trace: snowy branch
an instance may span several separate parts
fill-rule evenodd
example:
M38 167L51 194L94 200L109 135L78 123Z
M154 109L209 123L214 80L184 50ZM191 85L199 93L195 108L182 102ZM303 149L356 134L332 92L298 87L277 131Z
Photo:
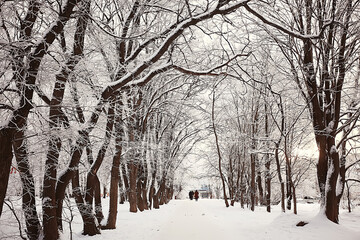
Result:
M246 4L244 5L245 9L258 18L264 23L273 27L293 37L303 40L312 39L316 39L321 38L326 28L332 24L332 21L324 25L318 35L306 35L295 32L288 29L282 26L277 24L274 22L269 20L253 9L249 7L251 6L248 5Z

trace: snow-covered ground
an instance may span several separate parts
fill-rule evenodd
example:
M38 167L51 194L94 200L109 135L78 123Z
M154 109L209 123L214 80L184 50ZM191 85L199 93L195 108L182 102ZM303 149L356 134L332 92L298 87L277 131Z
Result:
M187 200L174 200L160 209L136 213L129 213L127 204L119 205L117 229L113 230L103 230L101 235L90 237L81 235L82 224L78 215L72 223L73 239L89 239L93 240L104 239L110 240L114 239L131 240L184 240L193 239L206 240L233 239L260 240L264 239L287 240L314 240L323 239L330 240L335 239L360 240L360 210L356 209L351 214L341 210L339 226L328 221L319 213L319 204L298 204L299 215L295 215L290 212L281 213L278 206L273 207L271 214L267 213L265 208L259 207L253 212L247 209L241 209L238 203L235 207L226 208L223 201L202 199L197 202ZM14 239L17 229L15 224L11 224L6 216L10 213L7 211L0 219L0 239ZM61 239L70 239L70 227L66 227ZM299 221L307 221L310 223L302 227L295 227ZM107 201L104 201L104 214L107 215Z

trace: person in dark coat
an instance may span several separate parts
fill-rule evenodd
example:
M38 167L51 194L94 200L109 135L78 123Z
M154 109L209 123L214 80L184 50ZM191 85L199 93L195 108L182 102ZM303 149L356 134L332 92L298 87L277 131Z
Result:
M193 200L194 194L194 192L192 190L189 192L189 196L190 200Z
M194 194L194 197L196 201L199 199L199 192L196 190Z

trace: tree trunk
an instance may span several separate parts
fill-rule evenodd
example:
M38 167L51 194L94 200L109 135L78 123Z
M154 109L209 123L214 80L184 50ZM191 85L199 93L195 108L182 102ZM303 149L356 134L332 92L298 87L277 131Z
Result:
M242 162L242 166L240 180L240 202L241 208L244 208L245 201L244 198L244 194L246 194L246 184L245 175L246 171L245 162L246 154L245 147L243 147L243 157L244 161Z
M55 192L57 175L57 171L58 159L61 147L61 139L53 135L49 142L49 149L47 155L47 159L45 165L45 172L43 186L43 206L42 204L43 212L43 218L44 238L48 240L56 240L58 237L58 227L56 215L56 199ZM61 225L58 226L62 229Z
M142 181L141 186L142 184L142 198L145 211L146 210L150 209L149 208L147 195L148 191L148 169L146 161L143 165L143 175L141 179ZM146 155L146 154L147 153L143 154Z
M147 180L146 177L145 166L141 165L140 165L138 173L137 193L137 195L138 207L140 211L143 211L148 209L147 198L147 193L146 184Z
M146 185L143 184L143 188L142 186L143 192L142 194L143 198L143 202L145 210L149 210L148 197L147 199L148 188L147 190Z
M292 186L291 165L290 160L287 155L287 153L285 153L286 163L286 192L287 206L286 206L288 210L291 210L291 203L293 195L292 191L293 187ZM286 146L285 147L286 149Z
M82 218L84 226L83 227L83 235L87 235L92 236L100 233L100 229L96 223L95 218L92 212L88 212L88 207L82 196L79 181L79 174L78 170L76 170L73 178L72 181L73 194L78 208Z
M58 224L61 224L62 220L62 216L63 202L65 195L66 187L76 174L79 162L80 162L82 153L86 143L86 142L82 140L88 137L88 132L81 131L80 136L77 140L74 147L72 148L71 159L69 165L65 171L59 177L57 181L56 188L56 205L57 203L56 211L56 215L58 220ZM82 214L91 215L87 219L86 226L97 224L90 222L96 220L92 213L87 213L85 212L89 210L86 208L79 208L79 211L86 211ZM89 230L91 235L93 233L92 229L84 231L85 235ZM85 222L84 225L85 227Z
M256 179L257 184L257 188L259 192L259 200L261 205L265 205L264 197L264 193L262 184L262 180L260 168L260 164L258 163L257 166L258 164L257 168L258 168ZM259 162L257 156L257 160L256 162Z
M159 197L160 195L160 190L158 190L157 194L154 194L153 197L153 208L155 209L159 209L160 207Z
M250 167L251 171L251 175L250 192L250 198L251 206L250 204L251 211L254 211L255 209L255 197L256 193L255 178L255 154L251 153L251 165Z
M57 210L56 188L57 170L58 160L61 149L62 141L56 132L52 132L48 143L49 147L47 155L43 189L43 217L44 235L45 239L58 239L58 232L54 230L59 228L62 231L62 208ZM85 31L87 25L89 4L87 4L88 8L82 9L82 12L86 10L85 15L87 17L79 17L76 28L76 32L74 38L74 45L72 54L66 62L65 66L61 68L60 73L56 75L56 79L51 101L50 102L50 108L49 117L50 121L49 126L52 131L56 131L63 126L68 126L67 120L62 111L61 106L65 91L65 85L71 72L72 72L79 61L83 52ZM69 18L74 6L69 6ZM59 219L56 217L60 215ZM61 18L60 21L64 21ZM67 3L70 4L76 4L72 3ZM65 195L64 195L62 199L63 200Z
M160 205L161 205L160 202L161 199L164 191L165 191L165 177L164 175L160 181L159 186L159 188L155 195L154 193L153 200L153 206L155 209L159 209Z
M264 157L265 159L265 203L267 210L267 212L271 212L271 175L270 170L271 162L270 157L268 153L266 153ZM266 100L264 105L265 117L265 129L266 145L267 149L270 149L269 142L269 132L268 105L267 101Z
M138 167L134 160L130 160L132 161L128 164L129 174L129 183L130 181L129 188L129 198L130 208L130 212L136 213L137 211L137 177Z
M293 200L294 210L294 214L297 214L297 201L296 196L295 187L293 183L291 183L291 185L293 189L292 193L293 195Z
M123 182L121 178L119 178L119 194L120 198L119 200L119 204L124 204L126 200L126 188L125 190ZM121 174L120 171L120 166L119 169L119 174Z
M115 153L113 158L113 162L111 170L110 196L109 205L109 214L107 222L105 229L115 229L116 227L118 196L118 189L120 177L120 165L122 149L123 129L121 123L121 109L117 103L116 110L117 115L115 121L115 131L116 135L115 140Z
M236 176L236 182L235 191L235 195L234 202L235 202L239 202L240 198L241 186L240 180L242 173L241 161L240 152L238 148L237 152L236 157L237 155L237 162L236 169L237 167ZM232 206L234 206L234 203L233 204Z
M106 225L104 229L115 229L118 210L117 212L118 200L118 185L120 177L120 173L119 169L121 156L122 151L121 140L117 140L116 146L116 150L115 154L113 158L113 163L111 171L110 193L109 208L109 214L108 219Z
M346 182L347 192L347 202L348 212L350 213L352 212L351 207L350 191L349 186L347 180Z
M105 133L104 141L98 153L97 157L95 161L92 165L87 175L86 194L85 199L87 204L92 210L93 200L95 196L95 210L97 219L99 223L104 219L102 211L100 191L100 183L98 178L97 173L105 157L106 152L110 143L112 131L113 131L114 120L115 116L114 107L115 107L113 103L110 103L108 110L107 117L107 121Z
M150 209L152 208L153 204L153 200L155 197L155 191L156 193L155 187L155 183L157 175L157 157L156 155L154 161L151 161L150 164L152 169L151 170L151 180L149 192L149 198L148 196L149 201L149 205Z
M1 129L0 130L0 215L1 217L5 197L7 189L10 171L12 159L13 157L12 146L12 142L14 131L8 128L3 128Z
M94 191L95 209L95 215L99 224L101 223L104 218L104 216L102 210L101 193L100 182L97 176L96 178L96 182Z
M159 191L160 189L159 196L159 205L161 205L165 204L166 200L165 201L166 197L166 177L164 177L160 188Z
M275 155L275 159L277 168L277 173L278 177L281 187L281 208L284 213L285 211L285 188L281 173L281 170L279 156L279 145L280 144L276 143Z
M233 164L231 150L230 148L229 160L228 165L229 165L228 174L228 185L229 193L230 205L233 206L234 206L235 198L235 193L234 180L233 182L234 176Z
M329 154L329 169L327 173L327 183L330 189L327 189L325 202L326 202L326 215L328 219L336 223L340 222L339 221L338 217L339 213L339 203L338 203L336 191L337 191L337 182L339 174L339 165L340 167L339 155L336 149L335 144L335 138L330 137L329 139L328 137L328 148L327 150Z
M20 176L22 183L23 192L22 199L22 208L24 213L27 231L26 231L29 239L34 240L38 239L40 234L41 228L36 208L35 190L34 179L30 169L28 157L27 146L24 134L24 130L20 130L16 132L14 139L13 146Z
M137 204L138 208L142 213L145 209L144 201L142 195L143 191L142 186L140 178L137 182Z
M119 164L121 164L121 170L123 179L124 187L124 194L127 200L128 202L129 200L129 192L130 188L129 179L127 173L127 162L126 164L124 160L123 162ZM123 159L125 160L127 159Z
M241 208L244 208L244 193L246 190L245 185L243 181L245 180L243 180L244 176L243 178L243 172L240 180L240 204Z
M251 177L250 188L250 192L251 210L253 211L255 210L256 198L256 173L257 155L255 152L257 147L257 143L255 138L258 131L259 106L259 105L254 98L253 98L251 107L252 109L251 115L252 119L251 126L251 146L250 163ZM254 93L253 97L255 97Z
M265 186L266 191L265 196L266 199L265 200L267 211L267 212L271 212L271 181L270 166L271 160L270 162L269 154L266 154L265 161L265 182L266 188Z
M227 207L229 207L229 205L226 193L226 186L223 173L222 170L222 161L221 152L219 144L218 137L216 130L215 121L215 89L213 89L212 106L212 126L215 137L215 141L217 150L218 160L218 166L219 174L221 179L223 190L223 194L226 208Z
M155 193L155 187L151 184L149 191L149 198L148 196L149 200L149 208L152 209L153 205L153 201ZM152 179L152 181L156 181L154 180Z

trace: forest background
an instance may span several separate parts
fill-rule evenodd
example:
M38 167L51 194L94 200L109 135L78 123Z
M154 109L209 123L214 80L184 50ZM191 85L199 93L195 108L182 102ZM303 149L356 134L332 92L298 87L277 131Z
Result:
M189 1L142 0L126 1L117 0L17 1L7 0L0 3L1 32L0 141L0 213L6 206L11 208L11 196L18 195L22 197L22 211L27 237L31 239L57 239L63 228L63 205L70 196L75 200L84 223L84 234L93 235L100 234L100 229L115 229L118 203L128 201L131 213L157 208L169 201L185 187L186 159L203 159L207 183L224 201L226 208L238 202L254 211L256 206L263 205L270 213L272 204L280 203L282 211L291 210L296 213L297 187L304 183L314 189L321 206L320 211L332 222L339 223L339 209L343 198L350 211L359 190L359 79L360 75L359 28L359 1L343 0L282 0L278 1L234 0L205 0ZM104 217L100 196L109 194L109 216ZM42 198L40 213L36 207L36 198Z

